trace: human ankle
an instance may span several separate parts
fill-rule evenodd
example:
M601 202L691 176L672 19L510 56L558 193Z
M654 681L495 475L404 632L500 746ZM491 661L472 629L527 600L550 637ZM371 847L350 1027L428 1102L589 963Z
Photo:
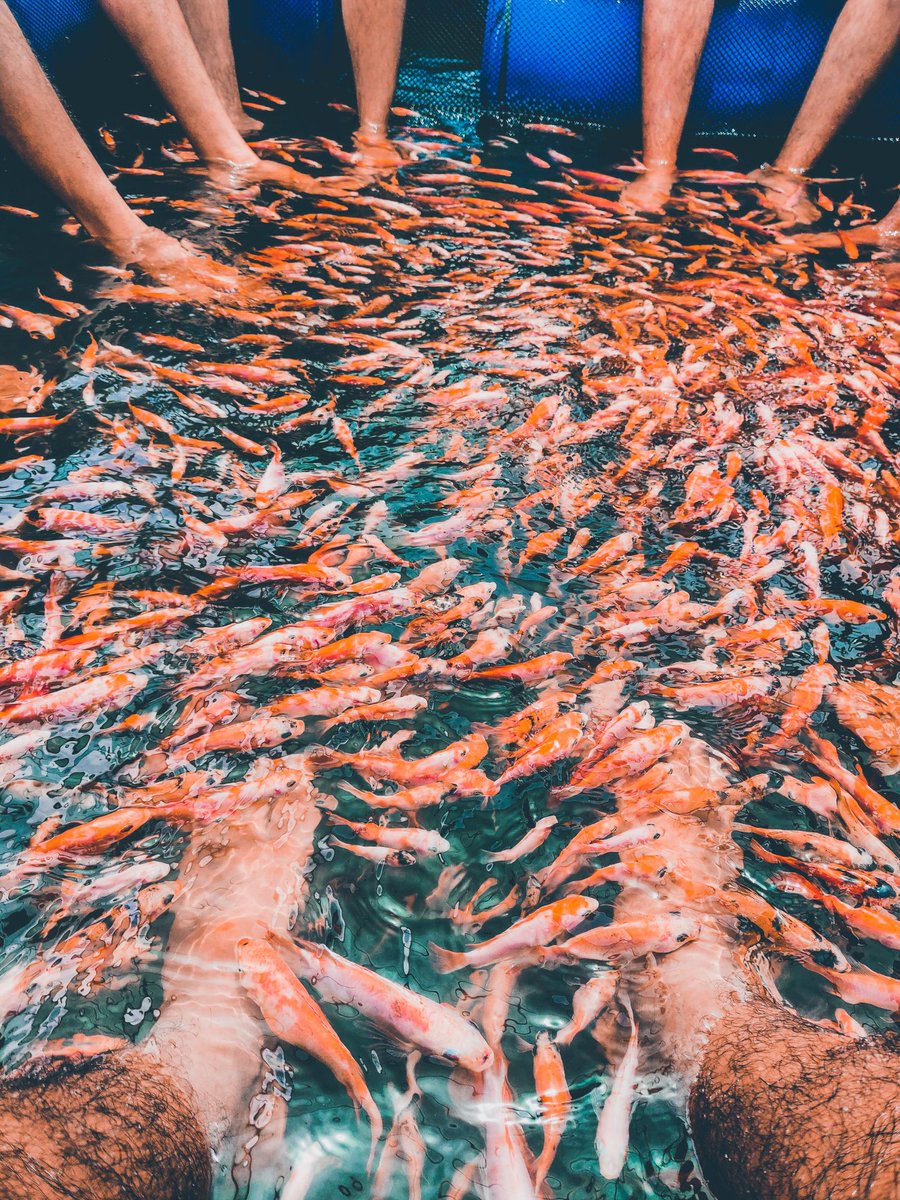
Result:
M360 119L359 125L354 135L356 140L365 144L377 144L386 141L388 137L387 120L380 121Z
M137 217L132 221L124 221L89 229L91 234L113 257L122 262L127 262L141 245L162 236L161 232L147 225Z
M645 158L643 164L645 174L658 178L663 178L674 179L677 174L677 166L675 162L669 159L659 158Z
M799 166L792 162L784 162L777 160L772 164L764 163L760 168L760 173L768 178L780 178L798 183L804 181L810 168L803 166Z

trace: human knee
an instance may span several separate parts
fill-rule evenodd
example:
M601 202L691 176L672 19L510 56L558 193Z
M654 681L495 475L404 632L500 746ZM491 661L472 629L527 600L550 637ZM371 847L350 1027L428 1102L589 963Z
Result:
M211 1178L208 1145L186 1094L165 1070L136 1051L103 1055L79 1063L38 1061L0 1085L0 1200L55 1200L80 1194L93 1200L207 1200Z

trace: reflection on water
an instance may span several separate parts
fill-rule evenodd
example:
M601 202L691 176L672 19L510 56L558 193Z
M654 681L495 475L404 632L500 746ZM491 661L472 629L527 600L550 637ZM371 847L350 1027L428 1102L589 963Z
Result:
M898 502L882 285L871 267L816 266L792 238L773 232L730 171L698 169L666 222L622 219L613 188L578 138L532 131L483 144L432 130L407 130L408 166L342 200L189 192L171 168L156 208L201 230L223 220L245 266L271 290L251 303L226 295L203 311L121 280L95 314L57 332L66 357L29 345L20 358L42 374L2 395L6 461L0 474L4 701L0 770L4 803L6 1064L76 1032L142 1040L164 1003L160 973L187 845L196 828L236 820L230 846L239 846L246 811L281 803L279 785L309 747L321 811L309 862L295 864L309 890L299 929L349 959L481 1022L500 974L472 967L440 974L429 942L453 950L495 936L599 867L585 930L607 926L622 882L650 888L667 861L652 817L738 804L744 824L830 833L858 851L851 866L825 841L812 848L741 832L745 885L803 919L856 961L890 976L897 944L848 935L848 917L814 892L891 906L893 858ZM547 1183L555 1197L702 1195L677 1088L647 1027L625 1166L618 1183L600 1177L594 1135L612 1080L605 1049L628 1041L627 1006L609 1000L561 1050L570 1102L556 1118L536 1097L534 1045L570 1022L575 991L607 972L609 955L526 957L499 1020L510 1090L474 1093L466 1073L432 1057L420 1061L410 1098L406 1050L347 1005L325 1006L388 1124L400 1112L374 1194L404 1196L405 1174L434 1200L481 1155L487 1126L518 1125L535 1157L555 1118L562 1137ZM285 1139L295 1168L282 1197L369 1196L368 1131L329 1068L287 1045L265 1049L266 1084L250 1116L264 1127L273 1093L289 1099ZM782 994L806 1016L831 1019L835 997L779 943ZM485 751L402 778L356 756L389 740L390 761L416 761L473 735L486 736ZM110 811L115 827L53 853L46 840ZM332 167L329 141L283 142L283 153ZM580 854L558 858L581 829L609 816L610 825ZM643 815L614 827L626 800ZM543 821L518 858L502 858ZM705 753L709 780L689 767ZM885 1014L853 1009L871 1027Z

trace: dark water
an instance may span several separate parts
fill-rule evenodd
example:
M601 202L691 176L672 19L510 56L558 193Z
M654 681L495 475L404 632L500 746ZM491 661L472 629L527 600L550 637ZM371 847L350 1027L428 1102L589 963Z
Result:
M411 129L401 136L413 159L387 187L373 181L356 200L216 195L169 161L164 176L118 182L155 221L259 272L285 298L245 312L89 295L91 275L42 218L52 253L13 275L10 302L41 307L29 286L54 291L51 268L76 274L74 296L92 309L45 344L10 331L3 359L58 381L44 412L72 418L51 435L4 448L41 459L0 477L0 523L12 522L52 485L116 457L108 478L149 484L154 497L53 502L138 524L127 536L69 533L87 544L58 575L32 552L4 551L3 563L36 577L8 629L4 661L31 654L45 633L50 581L61 587L65 614L92 589L113 582L116 620L162 604L125 595L130 588L190 594L234 567L306 560L297 534L311 518L326 519L330 537L358 538L375 505L387 502L376 532L408 565L396 567L404 582L437 556L414 535L459 510L457 491L485 482L495 489L442 544L462 565L449 596L470 584L494 583L493 605L520 602L495 620L514 630L528 609L554 608L507 656L522 661L553 650L575 655L557 677L538 685L422 674L398 686L428 702L412 722L355 724L320 736L315 720L288 751L321 741L347 751L374 745L397 727L415 730L403 753L421 756L518 711L554 684L577 691L608 658L637 660L620 702L645 697L656 720L683 719L740 780L761 769L749 752L753 730L775 731L786 703L737 705L722 712L677 708L643 689L666 666L669 684L708 647L707 627L657 628L648 637L618 638L606 616L627 624L651 604L619 598L619 588L650 577L685 538L732 560L731 572L696 558L676 578L694 604L714 604L751 569L740 560L745 522L760 489L772 505L760 538L788 519L799 485L778 483L761 404L791 438L799 425L839 444L876 479L889 465L853 442L865 371L888 370L878 275L827 254L816 271L797 249L772 253L772 236L756 227L755 200L731 181L695 179L666 221L623 222L605 183L571 177L551 149L590 171L603 170L583 140L533 131L491 141ZM511 845L548 811L548 792L571 775L569 758L506 787L486 804L475 794L424 812L421 823L449 839L447 854L406 867L377 867L331 845L327 824L317 831L304 924L349 958L466 1010L479 994L477 982L433 970L427 944L462 945L443 913L424 904L445 867L462 865L459 904L495 874L491 904L616 802L603 788L566 803L547 843L525 863L491 864L490 851ZM276 584L240 587L176 623L103 646L92 666L161 640L144 688L121 709L56 724L44 745L3 769L3 863L10 869L40 822L57 815L67 825L99 815L137 757L165 737L180 710L174 685L185 676L184 642L208 628L263 615L276 626L297 620L324 597ZM642 1077L625 1173L613 1184L597 1175L596 1107L610 1081L598 1043L583 1033L564 1054L573 1111L549 1182L559 1198L704 1196L672 1081L653 1074ZM100 985L77 974L7 1019L3 1060L12 1066L43 1040L96 1031L137 1041L148 1034L161 1001L159 968L169 917L154 924L138 973ZM287 1047L270 1060L290 1097L287 1138L296 1162L326 1161L310 1197L368 1195L364 1165L368 1134L327 1069ZM4 906L4 965L9 971L129 898L112 895L44 937L41 931L63 879L89 878L110 863L167 862L175 875L186 841L180 826L155 824L103 854L29 877ZM896 501L878 484L845 481L845 532L820 554L822 594L889 609L879 598L896 566ZM571 993L592 971L584 964L521 975L504 1036L516 1115L535 1150L541 1143L530 1046L569 1018ZM422 1063L417 1119L426 1147L423 1196L442 1197L454 1169L480 1150L479 1136L455 1111L445 1065ZM247 511L274 444L312 498L279 523L217 544L185 534L184 511L205 522ZM275 359L294 384L254 384L240 397L204 385L189 389L224 410L219 421L187 409L167 382L128 356L170 369ZM895 620L830 623L830 660L842 680L895 681ZM405 1056L356 1016L330 1013L385 1115L404 1084ZM730 450L743 458L730 517L671 523L697 461L720 467ZM603 594L565 567L562 555L578 528L590 530L589 549L630 528L637 560ZM780 792L783 773L811 778L795 739L771 755L769 785L743 815L754 824L828 830ZM894 954L849 936L818 907L770 889L767 869L748 856L744 880L851 951L854 960L892 974ZM580 439L565 434L632 392L658 416L672 372L687 398L685 412L626 444L641 422L630 415ZM778 573L751 586L761 620L807 595L791 543ZM824 702L809 721L890 798L897 787L872 769L869 752ZM746 669L771 673L776 698L815 660L807 618L794 649ZM811 1017L829 1016L835 1004L815 975L790 965L781 984L792 1005ZM171 441L134 420L129 404L163 417L181 436L212 443L173 481ZM368 810L340 787L359 776L343 767L316 778L347 818L365 820ZM258 707L299 685L277 675L240 681L245 703ZM447 660L473 641L468 617L419 652ZM716 444L705 444L695 423L724 403L741 418ZM199 764L240 780L265 753L215 755ZM245 410L288 389L310 393L308 401L281 416ZM601 495L575 517L552 502L568 480L573 498L590 495L592 479ZM530 536L562 527L559 545L518 566ZM180 337L203 348L186 354L145 343L145 333ZM312 139L285 147L334 171L327 149ZM458 402L439 390L477 377L477 402ZM335 434L334 414L350 425L360 466ZM104 733L131 713L153 716L144 729ZM222 425L265 448L257 457L222 436ZM228 341L248 332L276 335L270 347ZM716 623L729 632L751 619L741 607ZM279 421L319 410L320 417L278 434ZM396 569L390 562L365 561L354 579ZM14 535L39 540L65 536L25 524ZM94 338L102 357L88 373L78 365ZM848 415L831 423L821 387ZM506 764L497 749L482 767L495 778ZM510 438L544 402L549 416ZM392 338L406 353L388 353L367 338ZM617 888L597 892L606 922ZM730 160L697 156L694 165L730 169ZM355 314L379 297L376 325ZM876 1026L886 1015L857 1008L857 1018ZM407 618L377 627L399 639ZM849 188L835 183L825 193L840 203ZM412 206L413 212L374 206L371 199ZM893 451L896 416L882 430ZM409 454L408 470L380 475ZM499 933L506 917L473 938ZM390 1195L405 1195L399 1173Z

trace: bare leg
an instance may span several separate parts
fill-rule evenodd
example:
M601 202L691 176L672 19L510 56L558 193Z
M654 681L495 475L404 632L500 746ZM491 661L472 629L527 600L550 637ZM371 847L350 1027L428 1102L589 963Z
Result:
M213 84L232 122L241 134L246 135L262 129L262 122L248 115L243 109L239 91L230 31L228 5L227 0L178 0L195 43Z
M343 0L343 18L353 65L359 120L357 143L366 158L373 158L371 151L388 151L387 136L389 111L395 89L402 37L405 8L405 0Z
M227 1167L236 1153L239 1171L249 1169L241 1148L254 1131L247 1117L263 1071L261 1056L267 1029L242 989L236 970L235 947L240 937L264 937L269 929L286 934L305 897L304 867L310 855L319 814L310 785L297 786L296 797L265 803L224 824L195 832L181 868L180 879L186 888L175 904L175 918L167 947L163 977L165 999L160 1018L143 1048L163 1061L190 1091L200 1124ZM266 1170L265 1158L282 1154L280 1102L253 1153L255 1173Z
M231 164L238 167L252 166L256 157L236 130L207 73L177 0L144 0L138 5L129 0L101 0L101 6L118 29L130 42L157 84L187 133L199 156L208 164Z
M893 1200L900 1192L900 1087L897 1075L899 1060L897 1034L858 1041L823 1029L773 1004L758 1000L735 1006L721 1019L709 1038L690 1104L692 1130L704 1174L715 1194L733 1200L847 1200L863 1196L870 1200Z
M300 192L340 190L354 186L351 181L322 183L281 163L260 159L238 133L205 68L177 0L142 0L139 5L130 0L100 0L103 9L123 35L130 41L172 108L211 175L220 183L269 181Z
M900 38L900 3L896 0L847 0L830 37L821 61L782 151L772 166L760 169L753 177L763 185L763 199L787 220L809 223L820 214L808 197L803 179L887 61Z
M159 263L160 258L189 259L189 251L162 232L151 229L131 211L90 153L38 63L6 5L0 0L0 128L15 150L56 193L92 236L123 262Z
M682 775L720 793L724 803L709 810L682 815L658 813L651 818L659 834L652 851L667 859L669 871L654 887L626 885L615 901L616 918L641 918L666 910L691 910L704 921L700 937L673 953L622 970L647 1042L659 1041L664 1065L675 1072L687 1087L692 1131L704 1174L716 1195L727 1200L849 1200L854 1196L893 1200L900 1186L900 1054L896 1035L859 1042L810 1023L765 996L761 984L752 977L739 941L725 932L716 914L715 889L731 889L738 879L740 855L730 835L733 817L720 763L695 738L679 751ZM620 796L619 810L627 815L629 801Z
M670 196L676 173L677 154L693 87L714 7L714 0L645 0L642 29L642 96L645 172L623 189L622 200L634 208L643 211L661 211Z

